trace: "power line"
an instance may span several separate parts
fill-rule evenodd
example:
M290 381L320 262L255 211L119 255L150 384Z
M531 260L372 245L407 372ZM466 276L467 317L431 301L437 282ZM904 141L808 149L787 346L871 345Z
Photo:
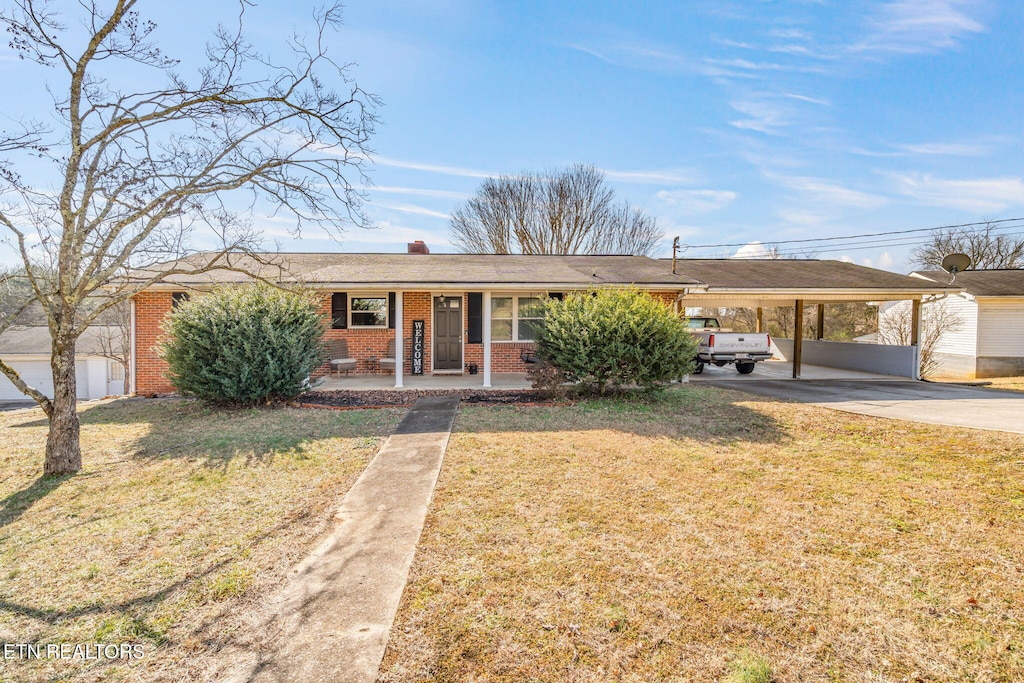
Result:
M907 235L917 233L964 228L987 225L997 226L995 230L1020 227L1016 225L1006 226L998 226L999 224L1024 221L1024 217L1005 219L948 225L914 229L832 237L773 241L767 243L775 245L824 242L844 240L853 240L874 237L882 237L892 235ZM701 249L748 246L749 242L741 243L728 243L697 245L683 245L688 249Z
M801 256L812 257L819 254L882 248L888 247L905 246L917 243L917 238L897 238L897 239L841 245L827 245L830 247L821 249L811 248L805 251L793 250L773 250L771 255L780 257ZM1019 237L1024 236L1024 232L1000 233L1008 237ZM729 258L754 258L765 258L762 256L734 256Z

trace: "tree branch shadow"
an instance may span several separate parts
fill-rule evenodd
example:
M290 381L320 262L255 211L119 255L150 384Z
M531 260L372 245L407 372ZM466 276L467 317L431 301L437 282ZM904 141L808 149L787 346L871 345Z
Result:
M11 494L0 500L0 529L14 522L37 502L48 495L75 475L60 475L58 476L41 476L27 486Z

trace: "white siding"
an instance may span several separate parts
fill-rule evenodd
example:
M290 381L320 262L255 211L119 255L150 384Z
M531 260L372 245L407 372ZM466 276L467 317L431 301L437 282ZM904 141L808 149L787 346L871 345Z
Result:
M978 319L978 305L976 301L970 300L958 295L951 295L947 299L925 305L926 309L932 306L944 306L947 311L956 315L962 320L959 326L943 334L936 344L934 350L937 353L972 356L976 356L978 335L977 329ZM926 313L924 317L926 326L928 318Z
M978 355L984 357L1024 357L1024 299L1011 301L1001 301L981 300L980 305L980 313L978 321L979 337Z

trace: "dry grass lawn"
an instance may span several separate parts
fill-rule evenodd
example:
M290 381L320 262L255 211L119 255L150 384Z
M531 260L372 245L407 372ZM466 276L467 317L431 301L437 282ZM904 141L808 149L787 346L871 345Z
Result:
M998 389L1018 391L1024 391L1024 377L1006 377L1004 378L991 378L983 381L991 383L991 388Z
M1024 439L1017 435L956 429L864 417L690 385L658 404L595 403L558 407L461 409L382 669L380 681L761 681L1024 681Z
M74 477L40 479L47 424L38 410L0 413L0 639L10 643L142 643L145 657L130 668L118 663L0 660L0 680L184 680L204 654L216 649L240 623L237 617L282 580L288 569L306 554L325 528L339 501L399 419L403 411L212 410L190 401L132 400L95 406L82 411L83 471Z

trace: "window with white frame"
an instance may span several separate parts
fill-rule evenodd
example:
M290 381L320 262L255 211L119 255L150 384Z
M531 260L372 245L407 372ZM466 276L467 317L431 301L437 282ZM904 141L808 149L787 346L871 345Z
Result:
M491 297L491 341L534 341L536 337L536 331L543 322L543 304L541 296L536 294L528 295L495 295Z
M350 297L349 314L349 326L356 328L388 328L388 295L375 295L354 295Z

